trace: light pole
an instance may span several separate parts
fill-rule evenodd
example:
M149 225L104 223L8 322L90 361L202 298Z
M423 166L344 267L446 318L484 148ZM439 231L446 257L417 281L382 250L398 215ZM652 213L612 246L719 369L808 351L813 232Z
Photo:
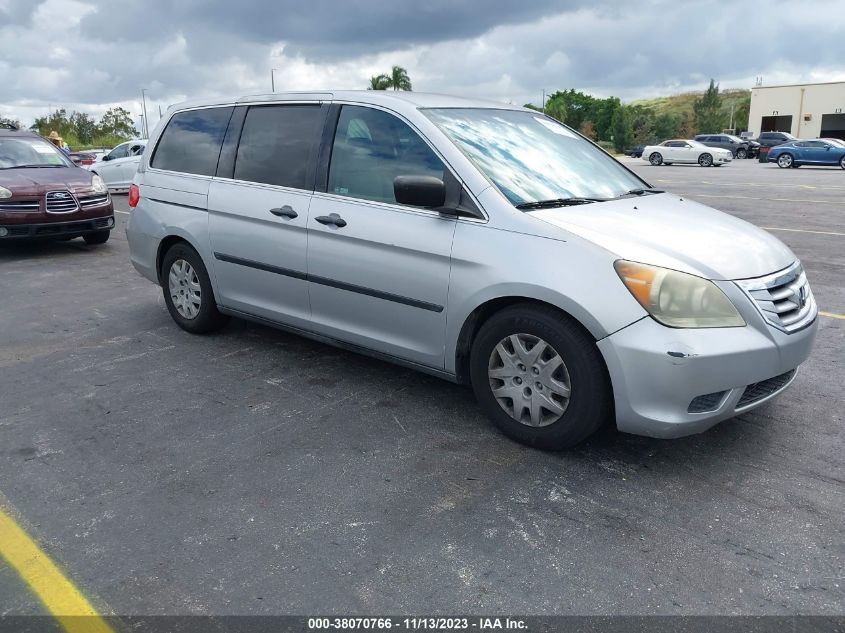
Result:
M275 93L275 87L274 74L277 69L273 68L271 68L271 92Z
M144 137L149 138L148 120L146 104L145 97L146 88L141 88L142 96L143 107L144 133Z

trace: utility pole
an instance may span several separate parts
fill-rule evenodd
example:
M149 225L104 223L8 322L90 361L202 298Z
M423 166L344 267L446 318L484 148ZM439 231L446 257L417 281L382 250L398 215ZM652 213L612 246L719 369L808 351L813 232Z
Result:
M542 93L542 111L544 115L545 113L545 91L543 88Z
M275 68L271 68L271 92L275 93L275 88L274 73L276 69Z
M142 91L142 97L144 117L143 116L144 122L144 138L149 138L149 132L147 111L145 97L146 88L142 88L141 93Z

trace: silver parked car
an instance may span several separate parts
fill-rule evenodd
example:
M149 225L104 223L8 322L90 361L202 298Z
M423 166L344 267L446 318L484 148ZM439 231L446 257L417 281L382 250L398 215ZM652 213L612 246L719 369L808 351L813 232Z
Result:
M155 130L130 189L131 213L127 229L132 261L139 272L162 287L166 305L179 327L201 334L220 328L229 315L254 320L471 385L483 410L506 434L534 446L556 449L574 445L611 419L621 431L660 437L676 437L698 432L763 403L785 389L810 352L817 327L817 308L799 260L786 246L762 229L686 199L656 190L577 132L537 112L507 105L416 93L370 91L279 94L187 103L172 107Z

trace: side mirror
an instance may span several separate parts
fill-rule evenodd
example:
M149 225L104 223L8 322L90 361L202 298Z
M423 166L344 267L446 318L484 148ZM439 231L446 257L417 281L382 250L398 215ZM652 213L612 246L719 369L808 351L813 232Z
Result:
M445 203L446 191L444 181L436 177L417 175L404 175L395 177L393 182L394 188L394 195L397 203L412 206L435 208L443 207Z
M111 160L111 159L110 155L106 154L107 155L103 155L101 159L103 161L107 161Z

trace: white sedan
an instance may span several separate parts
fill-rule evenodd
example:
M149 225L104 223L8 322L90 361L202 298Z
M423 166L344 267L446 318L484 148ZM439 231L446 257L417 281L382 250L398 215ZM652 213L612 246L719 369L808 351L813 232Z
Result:
M733 153L729 150L707 146L695 140L682 140L677 139L664 141L660 144L645 147L641 157L652 165L657 166L662 164L669 165L673 163L698 164L703 167L718 166L731 162Z
M110 191L128 190L140 162L144 150L147 143L147 139L134 139L120 144L99 159L94 164L87 166L89 170L101 176Z

